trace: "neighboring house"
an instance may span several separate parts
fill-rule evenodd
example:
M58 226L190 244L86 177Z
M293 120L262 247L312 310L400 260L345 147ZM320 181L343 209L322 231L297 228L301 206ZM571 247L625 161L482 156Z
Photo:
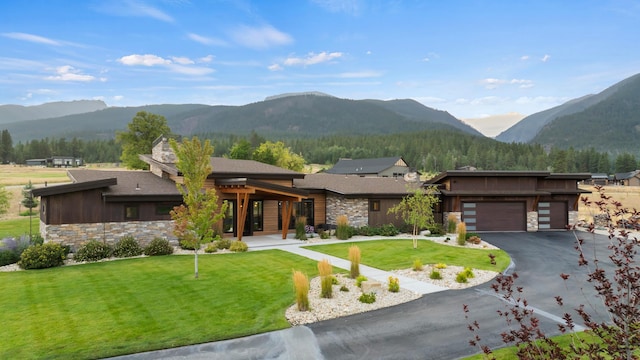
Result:
M325 171L326 173L333 174L367 176L390 177L401 177L408 173L412 172L410 168L402 157L388 157L384 158L362 159L341 159L331 168Z
M640 170L636 170L631 172L625 173L616 173L614 176L614 183L618 185L627 186L640 186Z
M556 230L564 229L578 220L578 206L580 195L589 192L578 188L578 182L591 178L591 174L574 173L570 174L557 174L546 172L509 171L446 171L425 183L437 185L441 196L442 220L444 224L449 214L455 215L458 220L465 222L468 231L523 231Z
M337 216L346 215L350 225L355 227L370 226L379 226L389 224L393 224L400 227L405 223L394 214L388 214L388 210L397 204L414 189L421 186L420 181L408 182L402 177L397 178L383 177L364 177L352 175L343 175L323 173L305 175L303 179L294 179L294 187L309 191L309 196L305 201L313 203L313 217L315 225L336 225Z
M26 165L31 166L36 166L59 167L78 167L83 165L83 159L70 156L52 156L54 157L43 159L27 159L25 162Z
M592 185L597 185L604 186L609 184L610 176L605 173L591 173L591 178L584 181L585 184Z

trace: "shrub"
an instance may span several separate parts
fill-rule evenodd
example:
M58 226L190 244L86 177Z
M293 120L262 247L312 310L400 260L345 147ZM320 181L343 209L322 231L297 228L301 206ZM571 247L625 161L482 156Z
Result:
M125 236L118 241L115 245L113 249L113 256L121 258L124 257L129 257L138 256L143 254L143 250L136 240L131 236Z
M427 231L428 229L431 233L431 235L441 235L445 234L444 228L442 224L438 223L434 223L436 224L431 224L427 226Z
M246 252L248 249L248 245L245 243L247 242L239 241L235 241L231 243L229 250L235 252Z
M419 258L415 258L413 262L412 269L415 271L422 271L423 269L423 265L420 259Z
M44 244L44 238L38 233L31 235L31 237L30 241L32 245L40 245Z
M167 239L164 239L156 237L144 248L144 254L148 256L155 256L168 255L172 254L174 250Z
M306 227L307 218L304 216L300 216L296 218L295 227L296 232L295 233L295 238L301 240L307 240L306 231L305 227Z
M379 235L388 237L395 236L399 234L399 230L392 224L385 224L380 227L379 231Z
M317 265L318 269L321 279L321 298L332 298L332 286L333 284L332 267L330 263L327 259L322 259L324 260L319 261Z
M350 262L350 277L352 278L356 278L360 275L359 266L361 259L361 255L359 247L356 245L354 245L349 248L348 258Z
M331 281L332 285L339 285L339 281L338 280L335 276L331 276Z
M360 295L359 300L360 302L370 304L375 302L376 300L376 294L372 292L373 293L367 293L369 294L364 293Z
M110 257L113 251L113 249L108 244L101 242L97 240L90 240L79 248L74 255L74 260L82 262L82 261L91 262L96 261Z
M375 228L371 227L365 225L357 229L357 234L363 236L372 236L377 235L379 234L379 230Z
M294 284L296 301L297 307L299 311L309 311L309 301L308 297L309 287L309 281L306 275L299 271L294 271L293 276L293 280Z
M433 269L430 274L430 279L437 280L443 279L442 278L440 271Z
M222 239L216 240L215 243L216 247L220 250L227 249L229 249L231 245L231 241L229 239L223 238Z
M330 237L330 232L325 230L320 230L319 233L321 239L329 239Z
M457 244L460 246L464 246L466 243L466 224L463 222L461 222L457 224Z
M0 239L0 266L12 264L18 262L23 251L32 245L28 237L29 236L23 236L17 239L11 238Z
M446 264L442 263L437 263L439 264L435 264L434 267L438 269L444 269L448 266Z
M14 250L4 249L5 250L0 250L0 266L3 266L16 263L20 260L20 255L17 254Z
M352 234L352 230L350 227L348 223L348 219L346 215L341 215L336 218L338 219L337 220L336 237L341 240L345 240L350 238Z
M468 280L466 274L463 272L461 272L456 275L456 282L461 283L467 283Z
M397 277L389 276L388 281L388 290L391 292L395 292L393 293L399 292L400 288L400 283L398 278Z
M470 267L465 267L463 271L462 272L467 279L476 277L475 276L475 275Z
M349 292L349 290L347 286L346 285L342 285L340 288L340 291L343 292Z
M450 233L455 233L456 231L456 227L458 222L457 218L455 214L449 213L447 219L447 232Z
M41 245L33 245L22 252L18 265L24 269L40 269L60 266L64 264L65 255L63 247L59 244L55 243L48 243Z
M361 287L362 282L369 280L363 275L359 275L356 279L356 285L357 287Z
M204 251L206 252L204 253L214 253L218 251L218 248L217 248L215 243L211 243L207 245Z

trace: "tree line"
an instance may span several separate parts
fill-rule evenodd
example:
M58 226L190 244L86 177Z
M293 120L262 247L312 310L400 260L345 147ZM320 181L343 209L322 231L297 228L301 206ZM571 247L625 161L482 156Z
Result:
M426 173L434 173L466 166L472 166L482 170L521 170L563 172L616 173L629 172L640 168L637 158L633 154L625 153L616 156L590 148L585 150L548 148L536 144L504 143L490 139L447 130L430 130L418 132L384 135L335 135L318 138L298 138L281 141L266 138L254 132L246 136L214 133L197 134L200 139L209 139L214 147L214 156L222 156L239 159L252 159L280 166L289 162L312 164L321 164L329 167L341 158L373 158L402 156L407 163L418 171ZM128 157L137 158L138 149L128 147L121 134L117 140L90 140L58 138L47 138L12 144L10 132L3 130L0 134L0 162L24 164L27 159L46 158L53 156L72 156L82 158L85 163L114 163Z

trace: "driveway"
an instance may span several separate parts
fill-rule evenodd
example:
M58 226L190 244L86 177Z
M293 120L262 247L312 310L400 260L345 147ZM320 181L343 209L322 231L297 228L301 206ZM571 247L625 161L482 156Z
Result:
M469 347L469 341L472 335L467 329L468 322L477 320L481 327L482 343L494 348L502 346L500 333L507 330L504 320L497 315L497 310L505 310L506 303L490 289L491 282L472 288L427 294L417 300L392 307L245 338L160 351L123 356L118 359L293 359L456 359L477 353L480 349ZM559 335L557 324L563 314L583 303L599 321L607 316L600 302L593 296L594 291L585 280L586 269L578 267L574 232L539 232L535 233L483 233L481 238L507 251L511 255L514 266L508 272L517 272L519 276L517 283L525 288L524 296L539 318L542 330L548 335ZM604 236L578 232L586 239L585 248L587 253L596 253L602 264L607 262L609 240ZM558 294L565 300L565 308L557 307L554 298ZM467 304L471 312L469 321L464 318L463 304ZM571 276L566 284L560 277L561 272Z
M470 305L470 319L478 321L481 327L480 335L484 343L494 348L502 346L499 334L507 329L504 321L496 314L496 310L504 310L505 303L495 296L488 283L477 287L463 290L454 290L425 295L421 298L412 302L385 309L308 325L315 335L323 355L327 359L455 359L477 353L478 349L468 346L472 335L467 329L463 311L463 304ZM585 281L585 270L577 266L577 254L574 249L575 237L572 232L540 232L536 233L482 233L482 239L507 251L512 257L516 271L520 277L517 282L526 289L524 296L540 317L542 330L549 335L559 334L556 320L564 313L581 304L586 304L593 314L605 315L604 309L593 296L593 290ZM597 248L600 261L606 261L608 240L605 236L596 235L595 240L589 240L585 246L591 254ZM553 299L557 295L563 296L566 308L559 308ZM560 273L570 274L567 288L560 277ZM578 233L588 239L594 239L589 233Z

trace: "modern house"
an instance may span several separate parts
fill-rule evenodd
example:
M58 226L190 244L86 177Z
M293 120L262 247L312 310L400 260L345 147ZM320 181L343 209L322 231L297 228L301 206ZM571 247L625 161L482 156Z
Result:
M519 231L562 230L577 221L580 195L589 192L578 188L578 182L591 178L591 174L574 173L570 174L557 174L546 172L512 171L456 171L443 172L425 184L438 186L441 202L443 223L447 221L449 214L453 214L459 221L464 221L468 231Z
M635 171L624 173L615 173L613 182L618 185L627 186L640 186L640 170L635 170Z
M28 159L24 161L27 166L36 166L59 167L57 168L66 167L78 167L83 165L83 159L71 156L53 156L49 158L33 159Z
M401 177L411 172L411 170L409 166L402 157L387 157L385 158L359 159L339 159L337 163L331 168L325 171L326 173L333 174L367 176L390 177Z

